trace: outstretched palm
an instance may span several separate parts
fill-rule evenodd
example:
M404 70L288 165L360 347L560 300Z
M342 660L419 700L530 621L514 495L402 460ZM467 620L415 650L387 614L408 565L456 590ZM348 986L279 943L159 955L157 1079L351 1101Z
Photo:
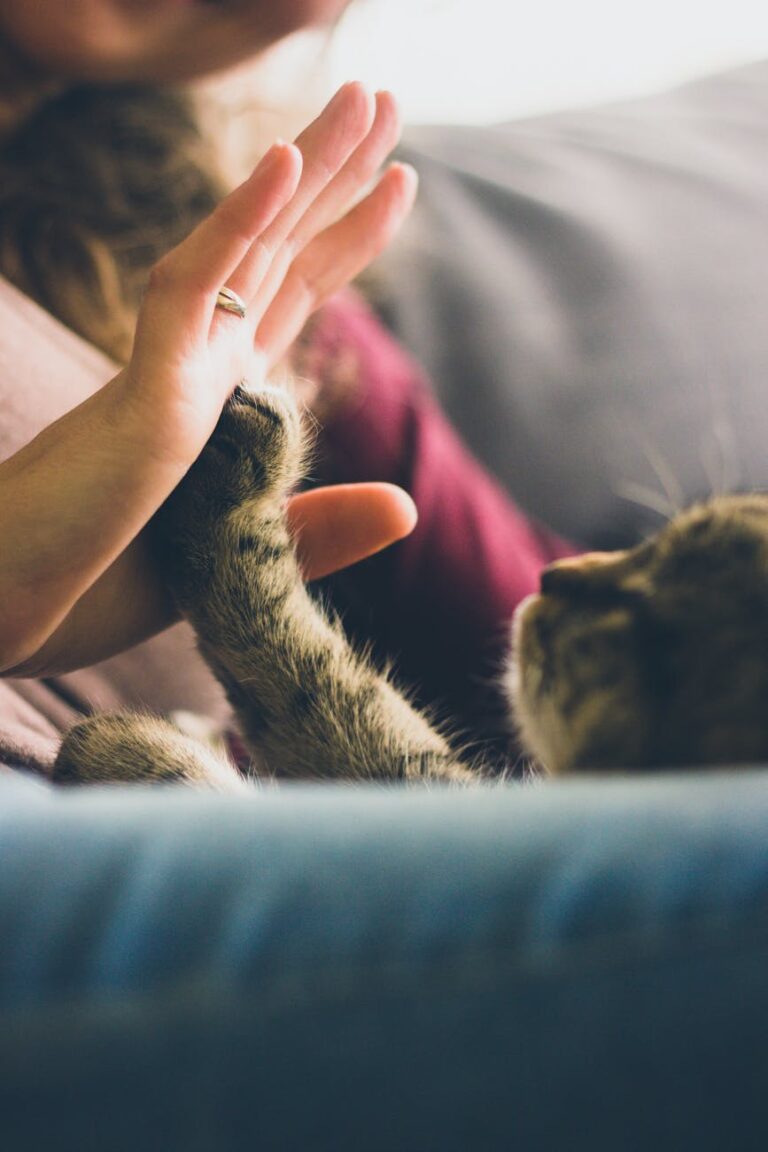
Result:
M134 354L126 373L133 399L148 402L162 440L156 447L189 466L212 431L224 400L244 376L255 386L281 358L309 316L327 296L349 281L386 245L410 207L415 189L414 173L400 165L393 165L374 188L343 215L350 202L359 197L396 141L399 125L395 103L387 92L371 98L359 84L343 86L318 119L291 145L276 143L248 180L232 193L206 221L154 269L139 320ZM227 284L247 305L244 320L215 307L217 291Z
M0 529L7 546L0 572L0 667L38 675L88 664L133 644L170 623L170 609L142 537L144 527L202 450L232 389L245 376L255 387L281 358L313 309L366 265L388 241L410 208L416 184L412 171L393 165L373 189L344 214L348 204L361 194L398 135L398 119L393 98L384 92L374 101L358 84L344 86L321 116L292 145L276 144L253 173L194 233L155 268L142 308L131 362L121 373L0 466ZM416 512L403 492L382 484L318 490L294 496L288 509L306 576L317 577L369 554L411 530ZM227 283L248 305L245 320L216 309L217 291Z

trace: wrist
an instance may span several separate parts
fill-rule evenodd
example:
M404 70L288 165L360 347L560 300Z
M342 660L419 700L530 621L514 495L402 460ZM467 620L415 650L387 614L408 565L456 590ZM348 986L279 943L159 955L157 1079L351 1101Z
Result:
M0 465L0 536L5 541L0 568L0 669L27 668L89 590L129 546L181 478L191 460L169 451L162 430L163 417L154 420L131 393L130 382L123 372L100 391L46 429L18 453ZM129 605L122 605L123 612L133 611Z
M58 675L103 661L148 639L176 622L179 615L155 569L146 536L143 532L77 602L56 628L43 637L42 643L29 646L13 661L6 660L0 667L0 677L27 678Z
M108 436L119 441L137 460L156 471L158 478L167 477L167 496L196 459L212 433L218 419L223 401L214 388L201 388L192 393L159 386L157 380L149 380L130 364L104 388L100 394L102 410L101 416Z

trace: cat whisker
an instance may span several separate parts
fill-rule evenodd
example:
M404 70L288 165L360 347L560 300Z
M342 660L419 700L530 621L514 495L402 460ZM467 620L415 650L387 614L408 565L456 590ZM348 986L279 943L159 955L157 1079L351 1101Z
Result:
M637 482L629 481L616 483L614 490L620 498L658 514L665 522L670 520L677 514L678 510L668 499L664 494Z
M612 441L618 444L625 443L628 436L634 441L638 451L644 458L659 484L659 491L642 482L620 474L611 484L612 489L618 497L654 512L666 522L683 510L687 502L682 486L668 460L659 449L642 430L635 427L618 424L618 414L614 412L609 422L613 426Z
M709 429L710 437L708 442L702 441L700 449L700 459L708 480L711 495L720 495L731 492L744 485L742 462L739 456L734 434L735 430L733 421L727 410L727 398L722 387L718 387L718 381L711 378L708 380L712 412L712 419ZM713 479L713 473L716 469L716 475Z
M686 502L682 487L669 462L657 447L644 436L638 434L638 443L648 463L658 480L672 515L682 512Z

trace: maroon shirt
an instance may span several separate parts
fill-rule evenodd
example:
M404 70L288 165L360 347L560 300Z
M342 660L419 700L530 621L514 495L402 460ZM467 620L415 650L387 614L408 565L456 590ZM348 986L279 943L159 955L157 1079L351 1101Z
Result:
M414 498L420 518L411 537L323 583L333 604L341 613L347 629L359 639L372 640L376 654L395 662L397 682L413 689L419 703L430 707L456 731L477 746L489 739L497 746L506 740L505 706L498 684L509 642L509 625L516 605L538 587L541 567L574 551L563 540L527 519L466 448L437 405L425 376L358 297L346 292L325 309L310 339L315 371L341 396L321 431L313 476L320 484L383 480L401 485Z

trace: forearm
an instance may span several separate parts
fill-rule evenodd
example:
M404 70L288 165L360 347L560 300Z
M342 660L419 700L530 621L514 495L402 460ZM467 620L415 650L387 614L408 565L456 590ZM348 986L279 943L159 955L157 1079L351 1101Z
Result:
M140 534L80 598L41 646L21 663L5 670L4 675L25 678L57 675L99 662L142 642L174 623L178 616L155 569L145 532Z
M157 631L172 619L167 601L150 573L145 572L146 545L139 541L126 556L122 555L186 470L182 462L162 452L160 432L147 427L147 417L125 395L122 377L118 377L98 393L56 422L0 467L0 537L4 542L0 571L0 668L7 673L31 675L91 662ZM153 437L158 436L157 451L151 451Z

